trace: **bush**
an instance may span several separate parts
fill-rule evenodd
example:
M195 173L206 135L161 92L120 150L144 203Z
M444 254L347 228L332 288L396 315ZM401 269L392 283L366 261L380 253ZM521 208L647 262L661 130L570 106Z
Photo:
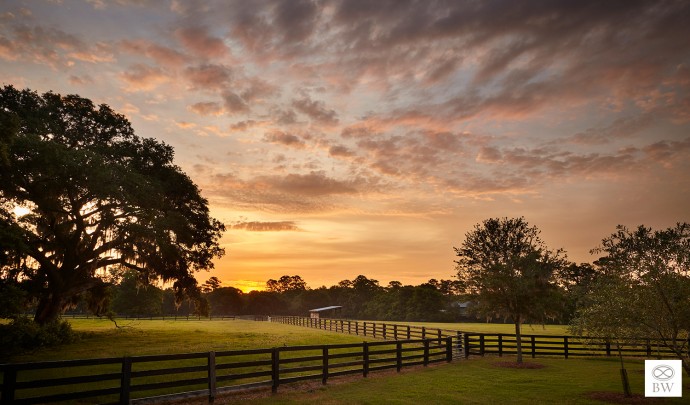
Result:
M71 325L66 321L62 320L44 325L40 325L25 317L20 317L13 320L10 324L0 325L0 358L5 359L25 351L39 348L59 345L74 342L79 338L78 334L72 330Z

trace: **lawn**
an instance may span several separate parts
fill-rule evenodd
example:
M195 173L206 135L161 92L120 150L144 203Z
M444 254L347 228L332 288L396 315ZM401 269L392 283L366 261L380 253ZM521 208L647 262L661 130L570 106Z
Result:
M617 359L530 359L530 363L542 365L542 369L522 369L499 367L498 362L515 360L510 358L486 357L469 360L463 360L437 366L404 371L399 374L392 373L372 374L369 378L339 383L337 379L332 380L325 386L314 384L297 388L283 387L276 396L266 392L245 396L228 396L216 399L215 404L253 403L258 405L267 404L295 404L308 403L331 404L414 404L426 403L441 404L604 404L591 398L593 392L622 393L619 370L620 366ZM627 360L627 366L633 393L643 397L644 387L643 373L644 365L642 360ZM668 399L664 404L687 404L687 397L690 393L690 383L685 382L685 398Z
M242 320L192 320L188 321L162 320L118 321L120 328L116 328L112 322L104 319L70 319L73 329L84 334L78 342L56 348L46 348L11 358L11 362L21 362L97 358L213 351L234 350L317 344L354 343L372 339L315 329L273 323Z
M419 322L384 322L390 324L407 325L430 328L448 330L454 330L470 332L487 333L496 333L515 334L515 328L513 324L485 323L464 323L441 323ZM566 335L570 335L567 325L554 325L524 324L522 327L522 333L532 335L556 335L561 336Z
M218 398L217 403L234 403L241 400L259 404L286 404L319 402L325 404L356 403L362 404L390 403L409 404L422 402L479 404L502 403L528 404L543 403L582 404L602 404L587 396L592 392L621 392L618 360L614 358L582 359L536 358L527 361L545 366L539 369L521 369L498 367L495 362L515 360L511 357L475 357L471 359L426 368L404 369L402 373L374 372L366 380L356 376L331 379L326 387L316 383L281 385L279 394L261 393L246 397L234 395ZM14 357L11 361L16 362L138 355L235 350L316 344L354 343L373 339L316 329L273 323L238 320L211 321L205 320L184 321L162 320L124 321L117 329L110 321L93 319L76 319L70 321L76 331L83 332L84 336L79 342L54 349L44 349ZM440 324L414 323L420 326L491 332L509 332L512 325L490 324ZM633 391L638 395L643 392L643 360L626 360ZM546 333L538 326L532 333L527 326L524 333L560 334L565 330L547 326ZM685 393L689 395L690 378L686 376ZM671 404L688 403L686 399L667 401Z

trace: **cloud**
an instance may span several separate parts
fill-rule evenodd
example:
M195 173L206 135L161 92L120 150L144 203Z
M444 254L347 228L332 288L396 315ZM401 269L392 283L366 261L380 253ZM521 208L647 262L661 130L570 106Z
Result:
M224 103L223 105L226 112L231 115L248 112L249 111L249 107L243 98L234 92L228 90L223 92L222 96Z
M277 131L266 134L263 139L266 142L285 145L285 146L302 149L306 146L305 142L299 137L295 135L283 132Z
M313 101L308 97L304 97L293 101L292 106L298 111L308 116L313 121L320 124L329 125L334 125L338 123L338 120L336 111L326 108L324 101Z
M167 67L180 67L189 62L190 58L185 54L175 49L166 46L160 45L148 40L142 39L136 40L124 40L120 42L119 47L123 51L136 54L143 55L150 58L158 64Z
M148 91L153 89L170 80L167 75L161 68L144 64L136 64L129 67L130 68L119 76L128 84L127 91Z
M89 75L75 76L77 75L70 75L69 80L70 84L77 86L90 85L94 83L94 79Z
M188 109L193 112L200 115L207 116L217 116L223 114L223 107L219 103L213 102L199 102L189 106Z
M175 36L185 48L197 56L209 59L224 57L230 53L229 50L221 38L215 37L209 34L208 27L198 26L181 28L175 30Z
M205 90L216 90L223 89L229 85L232 79L233 73L232 69L222 65L205 64L204 65L189 67L185 69L183 75L191 84L193 88Z
M255 221L243 222L239 221L233 223L229 228L240 230L244 230L252 232L270 232L293 231L299 231L300 229L294 221L265 222Z
M330 156L339 157L351 157L356 155L356 153L347 147L342 145L334 145L329 148L329 154Z

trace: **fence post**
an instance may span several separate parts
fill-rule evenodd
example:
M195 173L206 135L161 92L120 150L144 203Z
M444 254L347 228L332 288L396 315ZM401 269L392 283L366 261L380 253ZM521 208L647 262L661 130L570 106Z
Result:
M367 378L369 371L369 351L368 344L365 340L365 342L363 342L363 377Z
M355 321L355 331L356 335L359 335L359 322L357 321Z
M397 329L398 325L396 324L393 325L394 331L393 330L394 334L394 340L398 340L398 333Z
M216 394L216 378L215 351L211 351L208 355L208 376L209 398L209 402L212 403L214 402Z
M271 370L272 374L272 392L277 393L280 382L279 364L280 364L279 352L279 348L273 348L272 353L272 366Z
M422 327L422 334L421 338L424 339L426 338L426 328L424 327Z
M462 342L462 335L460 331L457 331L456 333L457 347L459 356L460 355L462 354L462 347L463 349Z
M565 359L568 359L569 355L569 347L568 336L564 336L564 353Z
M132 364L131 357L125 356L122 361L121 376L120 394L119 403L122 405L128 405L130 402L130 394L131 374Z
M470 345L469 341L470 339L469 334L465 333L464 336L464 353L465 359L468 359L470 355Z
M364 322L363 323L363 336L367 336L367 325L366 321Z
M647 338L646 341L647 357L651 357L652 350L651 343L649 338Z
M410 325L407 325L407 340L410 340L411 336Z
M437 334L439 341L442 339L442 333L441 329L438 329L437 332Z
M502 357L503 347L503 335L499 334L498 337L498 351L499 357Z
M322 383L324 386L327 382L329 371L329 351L327 346L324 346L322 352L323 359L322 376Z
M480 334L480 354L483 358L484 355L485 347L485 341L484 334Z
M606 356L609 357L611 356L611 346L610 341L607 340L606 343Z
M531 336L531 351L532 349L531 357L534 358L535 358L536 353L535 340L535 336Z
M398 341L396 344L396 366L397 372L400 372L402 367L402 343Z
M424 358L423 360L425 368L427 365L428 367L429 359L429 351L430 341L428 340L424 340Z
M384 324L386 323L382 324L382 335L384 340L387 340L387 335L386 324Z
M448 336L446 339L446 361L450 363L451 362L452 362L453 355L452 350L452 336Z
M3 375L2 397L1 404L10 404L14 402L15 396L15 390L17 375L17 370L14 366L10 366L5 369Z
M372 329L373 331L373 337L376 338L376 323L372 323L373 327Z

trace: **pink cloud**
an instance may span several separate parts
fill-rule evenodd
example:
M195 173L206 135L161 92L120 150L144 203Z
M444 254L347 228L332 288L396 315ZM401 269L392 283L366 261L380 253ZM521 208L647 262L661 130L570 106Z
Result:
M229 55L230 51L221 38L215 37L209 34L207 27L199 26L194 27L180 28L175 31L175 37L191 52L198 56L210 59L223 57Z

